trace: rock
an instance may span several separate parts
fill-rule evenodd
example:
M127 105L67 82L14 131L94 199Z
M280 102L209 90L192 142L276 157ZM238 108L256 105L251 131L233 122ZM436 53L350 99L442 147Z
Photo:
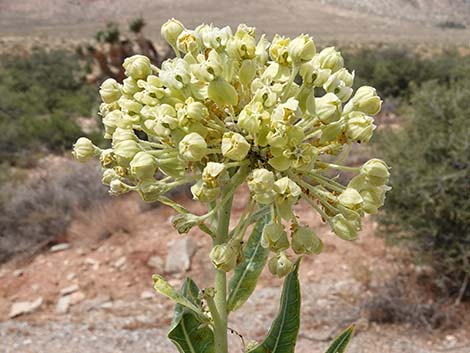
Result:
M109 302L106 302L102 304L101 305L100 307L104 309L109 309L113 307L113 302L111 301L107 301Z
M90 258L86 258L84 262L86 264L91 266L94 271L98 270L100 265L100 262L94 259Z
M447 348L451 348L456 346L458 342L456 337L452 335L446 335L445 338L445 343Z
M74 273L69 273L68 275L67 273L66 279L69 281L71 281L76 278L76 274Z
M70 296L63 296L61 297L60 297L57 303L56 308L55 310L57 314L66 314L69 310L71 304L70 301Z
M69 294L70 300L70 304L73 305L77 304L81 302L86 298L85 294L81 291L77 291L79 292L75 292L70 295Z
M156 295L155 294L153 291L145 291L143 292L142 292L140 297L142 298L140 299L148 300L146 299L151 299L155 298Z
M41 306L43 302L43 298L39 296L39 298L32 302L18 302L13 304L10 311L9 316L11 318L17 317L17 316L33 312Z
M175 240L169 245L169 249L165 265L165 272L169 273L182 272L189 270L191 266L191 259L197 249L196 243L190 237L186 236L186 237L179 239Z
M162 270L162 269L164 265L164 260L159 256L152 256L148 259L147 264L148 266L153 268L157 270Z
M23 269L18 269L14 271L13 274L14 277L19 277L23 275L24 271Z
M55 245L50 248L50 252L58 252L66 250L70 248L72 246L68 243L60 243Z
M104 303L111 301L111 299L110 295L106 294L99 294L94 298L86 300L83 304L83 305L86 309L86 311L89 311L97 309Z
M119 258L113 265L116 269L120 269L123 268L126 263L126 257L122 256L124 257Z
M60 291L61 296L65 296L74 292L75 292L79 289L79 285L77 284L73 284L69 286L64 288Z
M35 292L39 290L40 286L37 284L32 284L31 286L31 290Z

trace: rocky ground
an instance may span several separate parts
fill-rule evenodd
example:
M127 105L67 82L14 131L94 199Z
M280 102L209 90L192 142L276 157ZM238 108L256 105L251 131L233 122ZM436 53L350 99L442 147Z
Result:
M209 240L196 230L186 237L177 236L169 224L172 211L167 208L143 208L134 197L121 200L115 200L109 207L118 209L126 222L120 221L123 226L112 233L103 235L103 230L97 225L106 213L95 216L104 211L92 210L78 218L56 244L29 260L14 260L0 266L0 352L31 353L104 353L128 352L177 353L166 337L166 329L171 321L173 306L170 301L152 292L151 274L162 273L174 286L179 286L185 276L192 276L201 288L211 284L211 269L206 260L210 245ZM385 247L383 241L372 235L377 231L373 220L366 221L360 240L350 243L336 239L307 206L301 203L298 207L302 219L317 229L326 242L326 251L320 255L303 261L300 274L303 285L302 324L297 353L322 353L334 335L355 322L357 333L349 352L418 353L457 352L470 353L470 340L466 325L457 325L454 329L426 330L423 325L401 324L378 324L366 307L377 295L379 286L392 280L402 271L413 272L420 270L405 263L398 251ZM272 277L269 273L263 273L257 291L241 310L234 313L230 321L230 327L242 335L245 341L262 339L277 310L281 281ZM233 346L232 352L242 352L241 338L234 334L231 338ZM237 199L236 215L240 214L247 192L241 192ZM181 198L184 204L196 211L202 212L194 202ZM468 320L469 314L461 315L461 319Z

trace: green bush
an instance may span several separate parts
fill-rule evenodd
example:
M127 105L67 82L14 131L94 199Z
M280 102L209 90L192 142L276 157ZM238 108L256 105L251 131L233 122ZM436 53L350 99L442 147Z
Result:
M0 139L0 159L12 160L23 154L33 150L45 149L49 151L60 151L70 148L71 144L83 133L71 118L79 116L90 116L95 103L96 89L85 84L82 79L82 68L77 56L71 52L63 50L54 50L48 51L36 48L30 55L23 57L8 55L0 56L0 128L2 132Z
M469 72L470 64L470 58L461 56L455 51L451 51L429 58L424 58L405 48L385 48L381 49L363 49L358 51L345 54L346 59L351 68L355 70L356 74L355 84L356 88L366 84L376 88L380 96L385 97L396 97L408 99L411 93L412 84L419 84L431 80L436 80L440 83L449 83L453 80L458 78Z
M383 157L392 167L392 190L387 196L385 215L380 220L386 229L385 235L388 239L403 241L412 248L419 259L433 265L438 276L438 283L447 289L452 291L462 287L466 277L470 276L470 129L469 121L470 113L470 81L467 77L447 85L434 81L412 88L411 106L405 115L409 118L397 132L386 131L379 135L380 151L385 151ZM470 284L467 288L468 295L470 291Z

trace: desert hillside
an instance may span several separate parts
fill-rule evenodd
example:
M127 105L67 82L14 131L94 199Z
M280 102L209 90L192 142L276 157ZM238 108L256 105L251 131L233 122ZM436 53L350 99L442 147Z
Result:
M234 26L241 22L248 23L269 34L280 32L291 35L307 31L316 35L320 41L359 42L404 42L421 43L430 41L445 44L467 44L469 36L470 0L412 0L382 1L363 0L359 1L347 0L296 0L288 2L262 0L258 1L246 0L235 2L210 0L204 1L199 0L195 1L186 0L176 1L164 0L156 2L137 0L130 2L115 2L108 0L77 0L71 1L49 0L29 0L18 2L8 2L4 0L0 2L0 33L1 37L12 36L40 36L81 39L88 38L105 23L112 20L124 23L133 18L142 15L149 24L147 32L156 39L159 35L159 26L169 17L177 17L190 27L203 22L213 22L219 25L228 24ZM454 25L468 28L441 28L443 23Z

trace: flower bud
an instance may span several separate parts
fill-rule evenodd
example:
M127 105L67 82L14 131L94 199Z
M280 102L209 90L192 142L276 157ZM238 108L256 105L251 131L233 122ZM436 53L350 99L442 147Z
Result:
M251 146L241 134L232 132L225 132L222 139L221 150L222 154L226 157L236 161L240 161L244 159L247 155L249 151Z
M255 35L253 29L244 25L240 25L237 30L234 36L228 40L227 45L227 54L236 60L240 60L253 59L255 56L256 48Z
M123 113L133 114L135 113L136 114L140 113L140 112L142 108L142 104L141 104L136 101L132 99L128 99L124 97L121 97L118 101L118 103L121 108ZM136 120L137 122L138 120L138 115Z
M323 249L323 243L319 237L315 233L315 232L308 227L297 227L294 231L292 237L292 247L293 251L297 254L319 254Z
M195 31L187 30L183 30L179 35L177 38L176 43L176 47L182 52L186 54L188 53L192 53L194 54L199 50L200 46L200 40L199 36Z
M323 123L328 124L335 121L339 120L341 116L341 101L334 93L328 93L323 96L315 99L315 103L316 113L318 117Z
M286 250L289 246L289 241L285 230L282 224L271 221L271 222L265 225L262 232L261 244L264 248L268 248L274 252L278 252L282 250Z
M220 107L227 105L236 105L238 102L238 95L236 89L232 85L222 78L217 78L209 83L207 91L208 97L213 101Z
M197 133L193 132L187 135L180 141L179 146L179 153L185 160L190 161L200 161L203 157L207 155L208 151L207 148L207 144L203 137Z
M108 104L112 103L116 101L120 98L121 94L120 86L118 82L112 78L108 78L101 84L99 92L101 97L103 101L104 102Z
M349 209L353 210L357 210L361 207L363 202L363 197L362 199L361 195L356 189L348 187L338 196L338 200L341 205Z
M190 189L194 199L207 203L216 200L220 193L220 187L210 187L205 183L201 180L198 180Z
M316 53L316 48L312 38L304 34L302 34L291 41L288 46L288 51L291 58L294 63L305 62L311 60Z
M336 140L342 135L344 127L344 123L343 120L338 120L340 121L333 122L326 125L322 126L322 134L320 140L321 143L324 143Z
M349 116L347 120L346 129L346 133L349 139L361 143L367 143L371 138L376 127L373 123L375 119L360 112L352 112Z
M111 182L116 179L120 179L120 177L114 169L110 168L109 169L105 169L103 172L102 179L102 183L106 185L110 185Z
M353 106L353 110L360 111L366 114L375 115L379 112L381 108L382 100L377 96L375 88L368 86L363 86L358 89L355 94L351 100Z
M115 179L111 181L109 185L110 186L110 190L109 190L111 194L116 195L123 194L130 191L131 190L128 185L127 185L118 179Z
M373 214L377 213L379 208L384 205L385 197L386 192L392 188L385 185L378 187L370 187L365 189L361 191L361 195L364 201L363 208L366 213Z
M143 79L144 81L151 72L151 63L149 58L145 56L141 55L135 55L130 57L129 57L124 60L123 66L125 70L125 75L132 78L136 80Z
M361 169L361 174L365 175L366 181L375 186L382 186L388 183L390 174L389 172L389 168L385 162L379 159L371 159L364 164Z
M333 73L343 68L344 62L340 52L333 47L329 47L322 50L318 55L317 59L319 64L321 68L326 69L330 69Z
M291 65L292 59L289 55L288 47L290 43L290 39L276 34L274 37L269 49L269 53L272 60L282 65Z
M293 263L289 260L284 252L281 252L269 260L268 265L269 270L272 274L277 276L281 278L285 276L291 272L293 268Z
M255 101L246 105L240 113L237 121L237 125L241 128L252 134L257 134L260 130L262 124L269 121L271 115L266 111L265 111L262 103L258 101Z
M237 246L230 243L223 244L219 244L214 246L211 251L209 256L213 263L216 268L225 272L229 272L235 268L237 264L237 259L239 255L240 250L241 250L240 246Z
M276 209L282 219L288 220L293 217L292 206L298 199L302 192L300 188L297 184L287 177L283 177L275 182L273 189L276 193L275 199Z
M343 214L337 214L330 220L334 233L344 240L353 240L357 238L357 233L359 229L359 225L357 221L351 220L346 219Z
M204 104L200 102L194 101L192 101L187 104L186 108L187 116L192 120L196 121L200 121L208 117L209 113L208 114L208 110Z
M221 182L225 181L226 176L227 178L227 173L225 169L225 165L221 163L213 162L208 162L202 173L202 180L207 184L209 188L213 188L221 186Z
M157 169L157 162L155 158L150 153L141 151L137 153L133 158L130 163L130 169L132 174L136 176L140 180L153 179Z
M268 52L267 50L269 46L269 44L266 38L265 34L263 34L257 44L255 50L256 59L259 64L264 65L265 65L268 59Z
M207 48L216 49L216 50L227 45L228 40L232 37L232 33L230 28L231 27L227 26L221 29L214 27L211 25L204 25L199 26L195 29L202 39L203 45Z
M95 146L93 145L92 141L87 138L83 137L80 137L76 142L73 147L73 150L72 155L80 162L85 162L89 160L99 152L99 149Z
M113 149L109 148L111 149L106 149L101 151L100 157L100 161L103 168L111 168L115 166L116 166L117 161L116 160Z
M346 87L352 87L353 85L355 75L354 70L351 74L346 68L343 68L338 71L334 73L335 77L336 77L344 83Z
M122 93L130 97L134 96L134 94L141 91L141 89L138 85L136 80L134 79L135 78L129 77L123 80L123 82Z
M268 204L272 202L274 194L273 192L274 180L274 175L272 172L262 168L258 169L254 169L248 179L247 183L250 191L253 195L253 199L258 202L262 204Z
M183 24L179 21L173 18L163 24L161 28L161 35L165 40L165 41L173 47L176 47L176 41L179 35L183 32L184 28Z
M114 147L114 153L116 157L117 162L121 165L128 165L129 163L137 153L141 150L139 146L135 141L131 140L127 140L119 143Z
M179 234L183 234L188 233L190 229L199 224L201 220L200 219L199 217L192 214L186 213L188 214L178 214L172 217L171 221L172 225L177 231Z
M133 130L129 129L125 129L118 127L114 132L112 136L112 145L114 146L118 143L128 140L138 141L138 139Z
M161 182L154 180L149 179L139 183L137 191L145 202L154 202L158 200L160 196L164 195L169 189L166 183Z
M104 138L109 139L111 139L113 134L115 131L118 125L120 125L123 119L123 115L121 111L119 110L113 110L106 114L102 120L102 122L105 128L105 133Z
M300 68L299 73L304 83L313 86L319 87L324 85L327 81L331 74L331 70L327 69L322 69L315 65L314 60L301 64Z

